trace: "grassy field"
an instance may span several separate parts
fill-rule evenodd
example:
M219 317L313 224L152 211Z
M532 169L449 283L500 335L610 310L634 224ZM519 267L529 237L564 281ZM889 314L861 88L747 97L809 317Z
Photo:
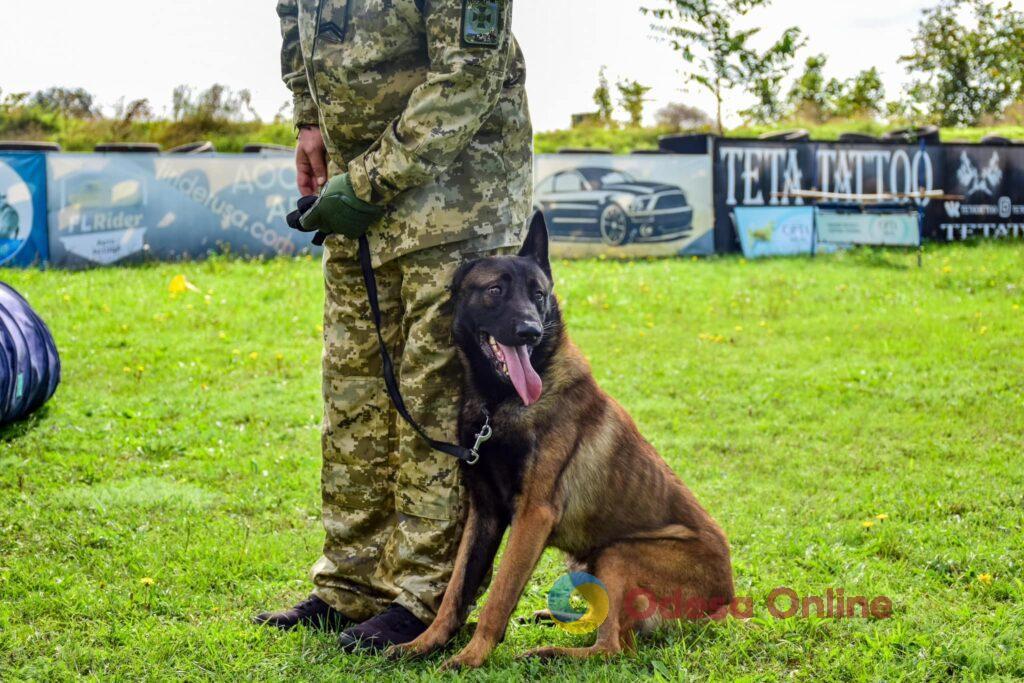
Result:
M590 642L547 627L514 625L488 664L469 679L694 679L971 680L1024 677L1024 586L1021 575L1024 510L1024 247L1007 243L930 247L920 270L907 253L862 251L820 258L746 262L738 258L635 262L591 261L555 264L572 335L592 361L597 379L631 411L646 434L726 529L732 544L738 593L753 599L753 619L681 625L645 640L637 657L582 663L519 662L514 656L537 644ZM107 680L429 680L442 659L400 664L338 653L331 637L311 632L279 633L252 627L247 619L262 608L288 605L308 594L306 571L318 554L320 279L318 264L304 259L248 263L218 258L207 262L85 272L6 272L3 277L26 294L54 331L64 362L64 384L49 406L28 422L5 430L0 448L0 680L58 680L82 675ZM888 596L894 607L889 620L775 619L764 602L776 586L791 587L803 597L842 587L847 595ZM519 607L520 616L543 606L547 590L564 569L556 552L548 552ZM201 290L172 296L167 285L181 273Z

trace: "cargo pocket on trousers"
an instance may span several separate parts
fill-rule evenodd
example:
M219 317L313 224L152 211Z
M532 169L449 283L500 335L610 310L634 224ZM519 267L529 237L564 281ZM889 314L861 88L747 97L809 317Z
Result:
M336 379L327 382L324 388L325 410L322 434L323 456L322 485L325 505L351 510L379 510L382 505L389 506L390 491L394 480L394 470L389 451L389 427L387 406L380 398L387 399L380 379Z
M432 451L429 455L418 457L405 457L399 466L395 496L397 510L402 514L433 520L446 521L456 520L461 512L461 500L462 494L460 474L457 461L449 455Z

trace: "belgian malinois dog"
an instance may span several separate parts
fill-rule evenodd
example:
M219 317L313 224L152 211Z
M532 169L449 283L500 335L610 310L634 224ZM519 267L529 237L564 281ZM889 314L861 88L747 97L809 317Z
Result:
M447 668L480 666L503 638L509 619L546 546L564 550L572 565L599 578L608 594L608 613L591 648L544 648L527 654L540 657L609 655L634 649L634 631L645 625L651 606L628 604L641 588L646 596L668 596L701 606L704 616L733 601L733 583L729 549L725 534L643 436L625 410L598 387L584 358L566 335L553 287L545 219L536 213L519 256L485 258L464 264L452 281L454 340L466 372L459 424L459 442L468 447L475 443L487 416L494 435L478 447L479 461L462 469L469 496L467 517L452 576L435 621L418 639L390 650L392 655L424 655L444 646L464 623L489 572L506 529L511 526L508 542L474 634L465 648L445 664Z

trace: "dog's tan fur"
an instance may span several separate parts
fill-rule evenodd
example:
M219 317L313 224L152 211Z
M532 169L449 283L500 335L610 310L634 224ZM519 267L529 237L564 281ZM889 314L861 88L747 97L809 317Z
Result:
M523 465L521 486L515 496L508 542L472 640L446 667L479 667L503 637L507 623L545 547L553 545L602 581L608 592L610 611L592 646L584 648L546 648L529 653L540 657L609 655L633 649L633 631L641 626L624 603L628 591L643 587L658 596L673 595L729 603L734 596L729 550L725 534L639 431L625 410L597 386L586 360L563 333L558 340L543 374L544 391L540 401L527 409L515 401L501 402L490 418L496 434L520 434L534 445L531 456ZM495 522L481 516L477 505L471 504L453 576L436 620L417 640L391 650L397 654L425 654L445 645L460 627L471 605L467 605L466 567L482 526ZM478 416L487 401L470 387L464 397L463 415ZM488 275L486 263L472 272L475 280L485 281Z

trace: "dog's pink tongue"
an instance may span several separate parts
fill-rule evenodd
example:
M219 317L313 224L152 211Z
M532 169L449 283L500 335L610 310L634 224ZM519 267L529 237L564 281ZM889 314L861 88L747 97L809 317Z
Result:
M510 378L515 389L525 405L529 406L539 400L543 388L541 379L532 366L526 346L510 347L499 343L507 365Z

